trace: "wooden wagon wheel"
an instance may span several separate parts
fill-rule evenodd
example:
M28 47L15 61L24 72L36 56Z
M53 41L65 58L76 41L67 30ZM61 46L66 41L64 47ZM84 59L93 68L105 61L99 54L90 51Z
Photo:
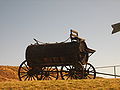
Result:
M73 65L63 66L61 68L61 72L60 70L61 78L64 80L77 79L82 79L83 77L83 73L84 75L83 71L83 67L81 63L77 63Z
M96 71L94 67L89 63L88 63L84 65L84 78L87 79L95 79L96 77Z
M47 67L43 67L42 70L42 75L41 80L57 80L58 78L58 70L56 66L45 66Z
M37 79L41 77L40 71L32 68L27 65L27 60L26 60L22 62L18 70L18 76L20 81L27 81L32 80L30 81L39 80Z

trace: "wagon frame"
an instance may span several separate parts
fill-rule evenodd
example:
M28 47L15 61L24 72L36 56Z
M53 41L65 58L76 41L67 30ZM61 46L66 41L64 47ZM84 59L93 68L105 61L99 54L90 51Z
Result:
M36 51L34 51L36 54L31 54L33 51L30 51L34 49L30 49L29 51L29 47L33 47L33 45L31 45L30 44L26 50L26 60L22 62L20 66L19 67L18 72L18 76L20 81L33 80L55 80L60 79L64 80L75 79L95 79L96 77L96 72L94 67L89 63L88 64L88 59L95 51L95 50L87 48L85 41L85 40L79 37L78 36L78 32L74 30L70 30L70 36L71 42L67 42L57 43L53 44L53 46L50 44L40 44L38 43L40 42L35 39L33 39L37 42L34 45L35 47L39 47L40 49L46 45L48 45L48 49L50 45L51 48L55 46L55 45L59 45L58 46L56 49L60 51L62 49L59 47L64 47L66 45L68 48L70 44L72 48L76 48L77 45L82 45L81 42L83 43L83 44L82 49L78 50L79 48L75 49L82 52L77 53L73 52L72 54L66 55L67 53L69 51L64 51L66 52L65 54L64 52L65 56L62 56L64 54L55 54L58 57L45 57L44 54L41 54L39 54L43 56L39 56L35 56L37 57L34 56L38 54L37 53L37 51L40 53L38 48ZM45 54L46 55L51 56L49 55L54 55L46 52L44 52ZM85 48L84 50L83 48L84 46ZM38 57L40 57L38 60ZM68 50L70 49L65 49ZM44 61L46 60L47 62ZM43 61L45 62L40 62ZM45 50L44 48L43 50Z

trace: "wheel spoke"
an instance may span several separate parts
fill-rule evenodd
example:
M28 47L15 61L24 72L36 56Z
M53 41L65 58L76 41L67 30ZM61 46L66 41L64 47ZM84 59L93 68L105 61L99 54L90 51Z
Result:
M23 74L28 73L26 72L19 72Z
M28 77L28 76L23 80L26 81Z
M22 73L24 72L20 73L20 75L27 75L27 72Z
M66 75L62 75L64 76L68 76L70 74L64 74Z
M52 67L50 67L48 71L51 71Z
M32 78L34 77L30 77L31 82L33 79Z
M87 63L84 68L85 68L85 71L87 67Z
M88 75L87 77L91 79L93 79Z
M23 70L28 71L26 68L22 67L22 69L25 69Z
M49 77L50 80L53 80L51 79L53 78Z
M74 67L70 66L69 65L70 69L74 69L72 68Z
M28 75L28 80L29 82L30 78Z
M87 69L88 72L89 70L91 67L91 66Z
M27 73L25 76L24 74L21 78L25 77L26 75L27 77Z
M56 70L56 68L54 68L50 71L52 71Z
M35 81L36 80L34 76L32 77Z
M24 63L25 67L29 70L28 66Z
M50 75L51 77L56 78L56 76Z
M29 82L31 80L31 76L29 76Z
M71 76L69 75L66 80L69 80L67 79Z
M49 71L49 67L47 67L46 71Z
M66 66L65 66L67 70L71 70Z
M44 75L43 79L44 81L46 77Z

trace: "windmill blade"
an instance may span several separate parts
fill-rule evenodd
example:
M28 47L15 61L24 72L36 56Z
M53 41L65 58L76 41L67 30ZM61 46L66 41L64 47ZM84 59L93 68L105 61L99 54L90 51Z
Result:
M113 34L120 31L120 23L116 23L116 24L111 25L113 29L112 34Z

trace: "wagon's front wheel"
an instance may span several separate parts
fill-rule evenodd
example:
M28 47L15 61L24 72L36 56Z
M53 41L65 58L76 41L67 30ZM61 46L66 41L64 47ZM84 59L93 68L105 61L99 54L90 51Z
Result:
M20 81L29 81L29 80L33 81L38 79L38 74L37 74L35 69L32 68L27 65L27 60L23 61L19 67L18 72L18 77Z
M81 63L76 63L73 65L62 66L61 69L60 74L61 72L61 78L64 80L77 79L82 79L84 75L83 76L84 72L83 74L84 70L83 72L83 67Z
M96 71L94 67L89 63L88 63L84 65L84 78L87 79L95 79L96 77Z

